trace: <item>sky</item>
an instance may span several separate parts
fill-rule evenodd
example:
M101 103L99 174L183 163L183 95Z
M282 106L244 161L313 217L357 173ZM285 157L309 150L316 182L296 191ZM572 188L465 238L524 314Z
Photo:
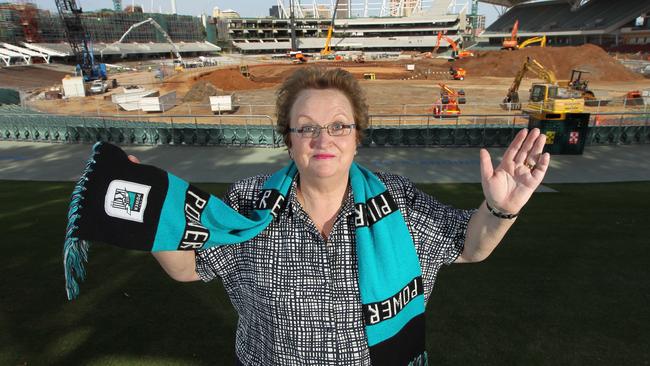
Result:
M241 16L248 17L259 17L268 15L270 7L277 4L276 0L180 0L176 0L177 13L185 15L192 15L197 16L202 13L208 14L212 14L212 9L216 6L223 10L228 9L232 9L238 12ZM122 0L123 7L134 4L142 6L145 11L150 11L152 4L155 12L161 11L166 13L171 11L171 0ZM105 8L113 8L113 4L111 0L77 0L77 5L85 11L90 11ZM497 18L497 10L491 5L480 3L479 8L479 13L486 15L486 24L489 25ZM54 0L30 0L40 8L56 11L56 6ZM313 2L308 0L303 2L305 5Z

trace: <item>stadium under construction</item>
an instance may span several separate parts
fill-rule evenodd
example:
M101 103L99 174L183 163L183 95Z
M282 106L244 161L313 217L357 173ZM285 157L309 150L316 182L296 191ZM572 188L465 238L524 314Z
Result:
M557 0L538 2L495 0L482 2L505 7L499 18L485 29L484 16L478 13L478 2L398 0L344 0L315 2L309 5L296 1L276 1L268 17L241 17L236 11L215 9L211 15L191 16L143 12L140 7L73 13L87 32L95 57L112 66L107 72L110 83L66 77L74 73L75 53L65 31L65 16L24 3L0 5L0 86L21 91L20 102L34 120L42 120L41 113L67 116L47 120L61 128L56 141L92 141L107 139L122 143L279 145L273 132L274 108L270 103L279 84L297 68L312 64L347 69L367 88L373 127L365 146L408 146L504 144L513 129L527 125L531 116L520 108L527 103L509 99L519 90L529 89L542 78L548 90L590 97L579 110L587 114L589 126L608 128L614 124L640 127L632 131L588 135L596 143L650 142L647 124L650 95L650 63L647 47L650 43L650 4L626 0L614 5L608 0ZM15 140L53 134L26 132L30 126L43 126L33 121L16 129L15 108L2 131L3 138ZM515 42L511 51L501 49L505 41ZM544 38L544 43L529 45L532 38ZM41 60L55 65L26 65ZM120 121L139 123L134 130ZM200 67L191 70L186 63L197 62ZM632 47L637 53L615 53ZM178 66L169 59L180 60L183 55L183 64ZM450 132L453 126L467 128ZM160 123L171 126L164 127L146 123ZM535 104L532 93L528 106Z

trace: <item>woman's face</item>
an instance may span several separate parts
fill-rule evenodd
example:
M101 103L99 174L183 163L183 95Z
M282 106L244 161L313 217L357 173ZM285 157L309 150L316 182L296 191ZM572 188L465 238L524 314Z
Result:
M334 178L345 179L342 183L347 185L347 176L356 151L357 132L354 127L340 136L331 136L326 129L320 130L320 134L316 138L303 137L298 132L290 132L291 147L290 152L302 178L306 179L317 178ZM348 125L354 123L353 107L345 94L335 89L308 89L299 93L290 113L290 127L300 129L306 126L323 127L333 123Z

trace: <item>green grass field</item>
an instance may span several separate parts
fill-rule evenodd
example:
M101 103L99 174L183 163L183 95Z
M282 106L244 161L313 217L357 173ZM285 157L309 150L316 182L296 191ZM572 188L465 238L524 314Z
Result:
M650 245L650 182L633 183L549 185L559 192L536 194L500 247L485 263L443 267L427 310L427 345L433 365L649 365L650 361ZM81 284L81 297L73 302L66 301L61 254L68 200L73 183L12 182L0 180L0 220L2 232L0 270L0 365L233 365L236 315L219 282L180 284L168 278L150 255L99 245L91 246L87 280ZM482 196L479 185L469 184L421 185L441 201L468 209L479 204ZM220 195L225 185L203 184L201 188Z

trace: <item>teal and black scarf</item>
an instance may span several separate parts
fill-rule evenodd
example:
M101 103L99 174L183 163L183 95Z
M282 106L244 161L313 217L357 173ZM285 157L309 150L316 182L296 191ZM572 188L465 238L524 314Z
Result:
M105 143L97 143L83 174L72 193L64 251L64 262L67 294L69 299L75 298L79 291L77 278L82 279L85 274L83 263L87 260L88 242L97 241L130 249L150 251L195 250L244 242L254 237L267 227L285 206L285 199L297 174L296 166L292 163L274 174L267 180L257 200L251 217L244 217L218 199L173 175L153 166L131 163L121 148ZM424 298L420 267L413 242L402 215L393 199L381 181L370 171L354 163L350 169L350 179L355 205L356 247L358 255L359 283L366 333L373 365L427 365L427 357L424 347Z

